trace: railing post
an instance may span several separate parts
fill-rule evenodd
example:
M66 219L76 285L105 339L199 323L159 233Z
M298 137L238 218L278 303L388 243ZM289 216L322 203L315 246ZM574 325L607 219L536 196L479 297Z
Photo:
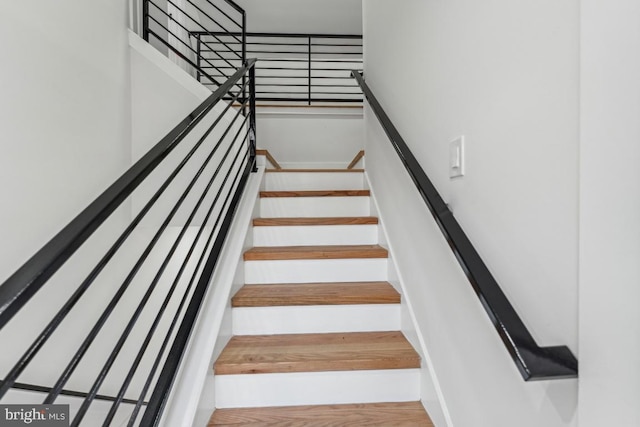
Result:
M256 88L255 63L249 69L249 80L250 102L249 132L250 146L250 160L253 164L252 168L252 172L257 172L256 155L257 140L256 125Z
M149 21L148 17L149 13L149 0L143 0L143 11L142 15L143 35L143 39L147 42L149 42Z
M241 52L242 60L242 65L240 66L244 66L246 62L247 58L247 41L246 20L246 14L243 10L242 17L242 54Z
M242 35L241 56L242 66L246 65L247 61L246 60L246 40L247 36L246 31L246 14L243 10L242 17ZM243 106L246 104L246 76L243 75L242 82L242 92L241 101ZM246 107L243 107L245 115L246 115Z
M311 98L312 88L311 83L312 79L311 72L311 36L309 36L308 39L308 105L311 105Z
M200 74L201 64L201 38L200 34L196 34L197 42L197 52L196 59L197 63L196 74L198 82L200 82L201 78L201 72Z

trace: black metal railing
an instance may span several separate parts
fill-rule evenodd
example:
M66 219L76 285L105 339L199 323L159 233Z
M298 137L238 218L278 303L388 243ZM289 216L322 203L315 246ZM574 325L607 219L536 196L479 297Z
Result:
M0 358L0 403L9 391L26 390L43 393L43 404L56 404L61 396L73 396L81 400L70 424L77 427L90 412L96 399L112 403L108 412L98 423L93 415L88 425L110 425L117 415L121 424L123 406L127 411L128 425L154 426L158 425L204 297L249 175L255 168L256 129L255 114L255 60L249 60L60 232L0 286L0 340L2 347ZM230 97L234 104L221 101Z
M526 381L568 378L578 377L578 361L567 346L542 347L538 345L476 250L415 157L391 121L358 70L353 70L352 75L360 86L369 105L376 116L410 176L465 273L522 376Z
M232 0L184 0L178 4L179 0L143 0L142 15L143 38L166 54L201 82L205 83L214 90L236 72L247 60L246 41L246 12ZM211 54L204 55L203 51Z
M362 93L351 77L351 70L355 69L362 70L363 52L362 35L332 34L244 33L247 53L258 60L256 86L257 100L265 102L304 103L309 105L323 103L362 103ZM234 60L227 46L240 46L239 33L207 32L195 31L191 33L199 42L197 50L200 60L197 64L197 68L205 70L207 75L198 76L204 85L212 85L211 80L223 75L225 70L234 67L226 62Z

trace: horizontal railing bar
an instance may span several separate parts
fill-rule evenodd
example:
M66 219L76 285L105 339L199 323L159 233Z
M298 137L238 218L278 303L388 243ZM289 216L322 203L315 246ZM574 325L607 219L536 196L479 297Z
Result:
M259 58L263 62L302 62L307 63L309 59L299 59L293 58L295 59L279 58ZM343 59L345 60L334 59L330 60L322 59L314 59L312 58L311 62L330 63L361 63L363 61Z
M43 393L48 393L51 389L51 387L37 385L24 383L15 382L11 388L13 389ZM76 391L64 389L59 394L65 396L83 398L87 396L87 393L83 392ZM108 401L114 402L116 398L112 396L97 394L94 398L95 400ZM128 399L122 399L122 403L131 404L136 404L138 400Z
M362 59L356 58L352 59L348 58L314 58L315 53L312 51L312 62L331 62L362 63ZM275 57L267 56L265 57L256 57L261 61L267 62L271 61L288 62L286 61L295 62L301 62L300 57ZM296 54L299 56L304 56L303 62L308 62L308 52L290 52L287 54ZM210 56L203 56L203 58L214 60L239 60L232 58L218 58ZM212 53L226 53L222 51L218 52L203 52L203 54ZM262 51L264 52L250 52L253 53L271 53ZM363 55L360 53L354 53L354 55ZM334 55L333 53L325 54L326 55Z
M330 84L322 85L318 84L314 84L308 85L310 84L286 83L256 83L257 86L268 87L323 87L336 88L340 87L351 88L360 88L356 85L348 85Z
M525 381L577 377L578 369L578 361L567 346L539 347L523 322L442 198L399 133L359 72L353 71L352 75L360 86L371 108L378 119L413 182L450 246L468 279L478 296L482 305L492 322Z
M256 76L257 79L307 79L308 81L308 76L279 76L263 75L261 76ZM343 76L312 76L311 79L330 80L352 80L352 78ZM357 88L357 85L350 85ZM256 83L259 85L262 83Z
M275 91L256 91L256 95L269 94L273 94L294 95L307 95L309 92L297 92ZM316 95L348 95L359 96L363 94L359 92L323 92L313 91L312 93Z
M254 32L247 32L247 37L279 38L310 38L308 37L319 39L341 39L339 38L348 39L361 39L364 37L362 35L354 34L324 34L312 33L308 34L302 33L276 33ZM241 34L236 32L231 34L237 35ZM198 31L194 31L193 34L198 33ZM221 33L222 35L226 35L225 33Z
M300 68L274 67L269 67L261 66L258 68L256 68L256 72L263 70L284 70L297 71L301 71L308 72L308 67ZM352 70L352 68L312 68L311 71L329 71L342 72L346 72L350 73ZM232 68L235 69L235 67L230 67L220 66L217 68L228 69ZM203 66L202 68L213 68L211 67ZM362 71L361 69L357 71ZM305 73L305 77L307 76Z
M247 41L246 45L249 46L302 46L307 47L309 46L308 42L304 43L280 42L282 43L274 42L257 42ZM324 47L358 47L362 48L364 46L361 44L349 44L313 43L312 41L311 46L313 47L317 46ZM242 42L227 41L226 44L242 44ZM209 44L216 44L216 42L212 42ZM206 35L201 36L206 38Z
M247 53L256 54L300 54L309 55L307 50L294 51L272 50L247 50ZM311 54L314 55L362 55L364 52L330 52L316 51L312 51ZM207 50L202 53L208 52Z
M360 103L364 100L361 98L355 99L337 98L311 98L310 101L307 97L301 98L295 98L273 97L260 97L255 99L258 101L276 102L280 101L285 102L319 102L342 103Z

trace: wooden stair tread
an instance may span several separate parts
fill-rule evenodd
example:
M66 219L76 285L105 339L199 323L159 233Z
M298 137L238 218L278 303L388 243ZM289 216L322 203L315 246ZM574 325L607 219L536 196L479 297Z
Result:
M245 261L268 260L292 260L315 259L350 259L373 258L388 258L388 251L384 248L378 245L330 245L328 246L278 246L254 247L245 252L243 257Z
M294 197L366 197L370 196L370 190L303 190L299 191L260 191L260 198L271 198Z
M214 370L217 375L306 372L368 370L420 368L420 357L401 332L356 332L350 333L302 334L278 335L233 336L215 363Z
M350 173L363 173L365 169L316 169L310 168L312 169L307 169L301 168L303 169L267 169L266 172L285 173L345 173L343 172Z
M355 225L378 224L378 217L297 217L295 218L257 218L253 220L253 226L304 226L337 225Z
M232 298L232 307L296 306L323 305L387 304L400 304L400 294L387 282L351 282L349 283L320 283L286 284L246 285L239 290Z
M396 403L380 403L302 406L251 408L229 409L217 409L213 414L207 427L238 426L254 427L261 426L273 427L277 426L298 427L332 427L392 426L401 427L430 427L434 426L423 406L420 402L400 402Z

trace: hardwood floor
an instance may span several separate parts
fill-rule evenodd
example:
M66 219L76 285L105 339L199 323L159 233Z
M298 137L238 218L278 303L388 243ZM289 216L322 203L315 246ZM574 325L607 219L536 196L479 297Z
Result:
M232 307L296 306L321 305L383 304L400 304L400 294L387 282L355 282L353 283L324 283L288 284L246 285L238 291L232 299Z
M337 405L329 405L255 408L229 409L218 409L211 418L208 427L238 426L255 427L259 426L270 427L385 427L433 427L433 424L420 402L403 402L399 403L380 403Z
M356 332L350 333L300 334L281 335L235 336L231 339L213 366L216 375L300 372L359 370L407 369L420 367L420 357L401 332Z
M260 198L295 197L365 197L370 196L370 190L302 190L300 191L260 191Z
M310 226L333 225L374 225L379 223L378 218L374 217L320 217L316 218L310 217L306 218L297 217L293 218L257 218L253 220L253 226Z
M243 256L245 261L270 260L291 260L314 259L348 259L352 258L356 259L367 258L388 258L388 250L378 245L331 245L329 246L282 246L254 247L245 252Z

